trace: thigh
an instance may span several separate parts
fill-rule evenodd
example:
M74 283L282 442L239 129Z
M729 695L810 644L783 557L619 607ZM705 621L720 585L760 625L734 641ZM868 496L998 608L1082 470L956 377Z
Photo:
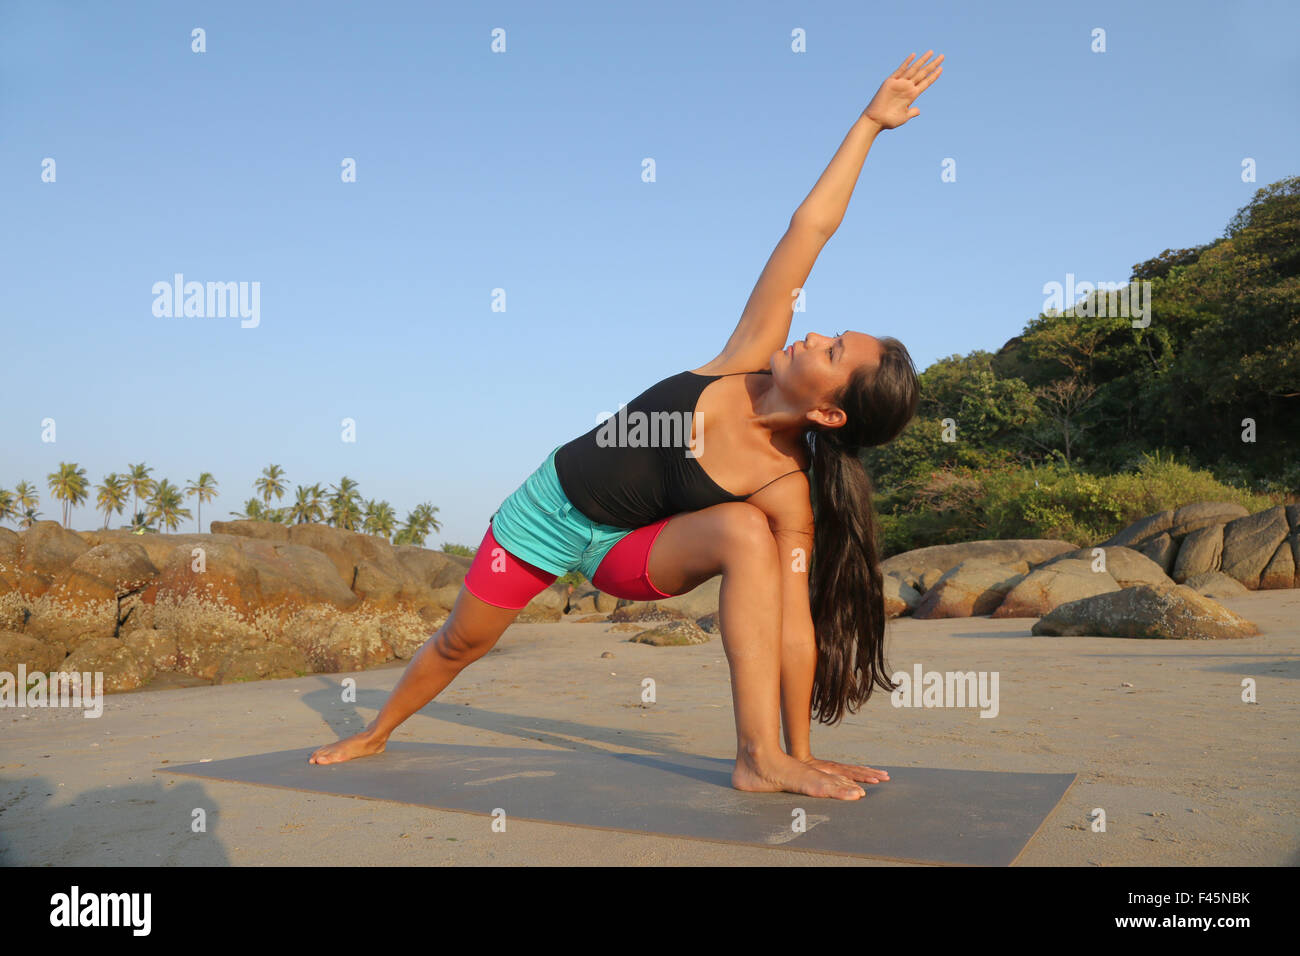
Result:
M647 575L657 588L672 595L688 592L723 571L729 560L739 552L756 550L756 546L773 542L766 515L755 506L746 502L727 502L696 511L683 513L670 518L656 538L648 554Z
M557 576L520 559L498 543L490 524L464 580L464 588L481 603L501 609L518 611L556 580Z

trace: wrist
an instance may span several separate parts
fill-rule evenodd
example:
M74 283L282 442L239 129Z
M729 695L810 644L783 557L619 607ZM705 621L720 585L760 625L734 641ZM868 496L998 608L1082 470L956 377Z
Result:
M870 135L874 136L885 128L882 124L870 118L865 111L860 116L858 122Z

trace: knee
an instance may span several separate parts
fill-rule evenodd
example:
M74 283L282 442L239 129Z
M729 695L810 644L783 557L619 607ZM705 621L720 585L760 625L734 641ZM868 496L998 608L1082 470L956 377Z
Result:
M486 645L481 641L477 641L465 628L459 626L454 614L441 628L434 641L434 648L440 657L452 664L466 665L478 659L489 649L490 644Z
M776 544L766 514L749 502L732 502L720 506L725 512L722 516L722 526L721 537L725 552L731 555L752 558L766 558L775 556Z

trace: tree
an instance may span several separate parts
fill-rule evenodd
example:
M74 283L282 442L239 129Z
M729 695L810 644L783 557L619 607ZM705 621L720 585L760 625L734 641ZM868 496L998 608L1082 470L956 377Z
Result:
M330 512L329 523L335 527L347 530L356 530L362 518L359 502L358 483L344 475L336 486L331 486L332 493L329 499Z
M115 473L110 473L101 484L97 486L97 509L104 512L105 518L103 526L106 530L112 513L122 514L130 489L126 478Z
M191 480L187 486L186 496L197 496L198 520L198 532L202 534L201 515L201 506L204 501L210 501L214 498L218 484L211 473L203 472L196 481Z
M284 470L274 463L263 469L261 477L255 480L255 488L261 495L265 504L269 506L272 496L279 500L283 497L286 491L286 484L283 480Z
M127 481L133 496L133 515L131 523L133 527L139 527L145 524L144 518L139 509L139 501L142 497L147 499L153 492L153 481L148 477L153 468L146 467L143 462L135 465L128 464Z
M69 527L71 509L85 500L88 494L88 485L85 470L74 463L61 463L58 471L47 475L49 486L54 497L62 502L62 523L65 528Z
M180 489L164 479L155 484L148 503L149 507L146 516L147 521L151 522L157 520L161 526L173 532L179 525L182 519L186 520L192 517L189 509L182 508L183 497Z

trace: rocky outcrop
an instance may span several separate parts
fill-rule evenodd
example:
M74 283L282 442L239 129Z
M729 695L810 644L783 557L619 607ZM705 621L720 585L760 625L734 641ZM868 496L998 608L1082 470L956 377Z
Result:
M991 616L996 618L1015 617L1042 617L1060 605L1098 594L1119 590L1119 586L1109 572L1093 570L1092 562L1076 559L1067 559L1033 570L1012 588Z
M1025 572L983 559L967 559L945 572L935 584L927 590L914 609L913 617L920 619L963 617L991 614L1004 600L1009 592L1025 578Z
M1032 539L1009 539L1005 540L980 540L957 544L939 545L917 549L892 556L881 562L882 573L905 572L920 575L933 568L942 574L963 561L970 559L981 559L1005 566L1013 566L1022 561L1034 566L1064 552L1076 550L1078 546L1065 541Z
M642 631L629 638L629 642L649 644L655 646L680 646L707 643L710 639L709 635L690 620L675 620L660 625L652 629Z
M906 582L900 575L889 573L882 576L882 586L886 616L890 618L898 617L911 612L920 602L922 597L919 591Z
M1153 560L1177 583L1208 572L1220 571L1253 590L1300 587L1300 505L1276 506L1251 515L1239 504L1224 502L1196 502L1174 510L1160 512L1137 521L1104 543L1108 546L1123 546L1135 549Z
M1204 596L1217 600L1234 597L1250 593L1248 589L1239 582L1221 572L1213 571L1206 571L1188 578L1185 584Z
M1180 585L1167 590L1140 586L1094 596L1060 605L1033 626L1032 633L1039 636L1093 636L1168 639L1226 639L1252 636L1259 633L1255 625L1188 587Z
M1165 573L1159 564L1141 553L1124 546L1108 546L1091 549L1081 549L1063 554L1040 565L1040 570L1062 560L1077 560L1086 562L1093 571L1109 573L1119 587L1124 588L1140 585L1146 585L1158 588L1174 587L1174 582Z

